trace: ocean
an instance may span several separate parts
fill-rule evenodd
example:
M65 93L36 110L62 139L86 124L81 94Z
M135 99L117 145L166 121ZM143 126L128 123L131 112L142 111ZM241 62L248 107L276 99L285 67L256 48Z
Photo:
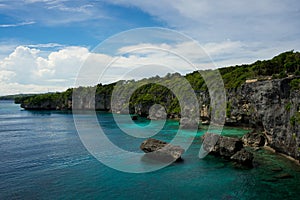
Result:
M83 145L77 132L71 112L67 111L25 111L11 101L0 101L0 199L133 199L264 199L298 199L300 195L300 167L293 162L281 156L265 150L260 150L255 153L255 167L251 169L239 169L231 162L209 155L202 159L198 158L201 135L205 133L205 127L199 130L190 147L183 155L184 162L175 163L158 170L146 173L127 173L108 167L92 156ZM137 139L123 133L118 127L113 118L112 114L104 112L97 112L97 118L107 136L113 143L126 150L140 153L139 144L144 140L141 138ZM163 128L155 138L170 141L178 129L178 121L168 120ZM249 131L244 129L225 127L222 134L236 137L240 137ZM145 126L150 122L143 118L135 122L141 127ZM292 178L280 179L275 177L285 173L291 174ZM84 116L87 122L90 118L87 112ZM190 138L189 131L185 131L186 138ZM156 122L150 125L155 127ZM280 172L275 169L282 168ZM111 159L115 159L112 155Z

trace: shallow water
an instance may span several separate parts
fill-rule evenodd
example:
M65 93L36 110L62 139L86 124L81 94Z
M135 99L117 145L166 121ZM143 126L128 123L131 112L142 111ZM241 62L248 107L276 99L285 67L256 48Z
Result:
M136 174L120 172L103 165L87 151L80 140L75 127L72 115L68 112L56 111L24 111L10 101L0 101L0 199L90 199L207 199L297 199L300 195L300 168L291 161L270 152L262 150L255 153L255 168L248 170L239 169L229 162L212 156L208 156L201 160L197 157L199 152L200 142L200 137L206 130L199 131L191 146L183 156L184 162L172 164L160 170L148 173ZM139 144L143 139L135 139L123 133L115 124L111 114L99 112L97 116L109 139L119 146L127 150L139 152ZM170 141L177 132L178 122L171 120L167 121L163 130L155 138ZM227 135L242 136L247 130L232 128L224 128L223 133ZM294 177L287 179L279 179L274 177L284 173L288 173ZM192 139L193 134L186 130L184 134L187 140ZM142 126L146 126L149 121L142 119L136 123ZM283 169L279 172L275 172L271 169L280 167ZM89 115L85 115L86 120L89 121Z

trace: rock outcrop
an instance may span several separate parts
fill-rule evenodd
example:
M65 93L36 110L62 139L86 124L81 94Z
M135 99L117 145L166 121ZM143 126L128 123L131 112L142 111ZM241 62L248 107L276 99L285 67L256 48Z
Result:
M249 126L253 128L258 132L265 132L266 139L267 144L278 152L286 154L300 161L300 123L293 123L293 120L298 116L300 116L300 90L293 90L290 86L290 82L295 78L283 78L285 79L280 79L260 81L250 83L246 83L237 89L228 91L228 103L231 107L228 111L229 119L235 122L230 125L241 126ZM261 145L263 142L263 137L256 135L252 136L248 135L250 145Z
M253 154L244 148L243 149L237 152L232 156L231 155L230 159L244 166L252 167L253 165L253 158L254 158Z
M150 138L146 140L140 145L140 149L145 152L147 157L164 162L169 162L180 161L181 159L181 155L186 151L179 146L174 146L166 142L159 140L151 138Z
M243 148L243 143L240 139L236 138L221 136L217 134L209 133L205 133L207 134L203 135L203 146L204 150L209 151L210 153L219 155L224 157L229 158L239 151Z
M217 134L207 133L202 137L203 139L203 145L202 143L204 150L205 150L211 154L225 158L236 162L240 164L248 167L252 167L253 155L252 153L247 150L243 147L243 143L241 139L222 136L221 136Z
M265 136L261 133L253 132L252 132L245 134L242 138L242 140L245 146L256 147L261 147L265 145L266 141L266 140Z

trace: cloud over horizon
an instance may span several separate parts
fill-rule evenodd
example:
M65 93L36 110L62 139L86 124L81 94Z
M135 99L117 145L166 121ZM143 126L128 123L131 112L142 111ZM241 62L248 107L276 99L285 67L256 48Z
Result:
M221 1L199 0L180 0L176 1L162 0L160 2L132 0L133 1L117 0L92 1L84 0L80 1L60 0L31 0L15 1L3 0L0 5L1 19L0 30L0 95L24 92L42 92L62 90L73 86L75 78L82 64L88 56L94 59L94 63L100 63L116 58L107 52L95 54L90 50L114 34L133 28L151 27L155 26L172 29L183 33L197 41L211 58L215 64L215 66L201 58L203 52L194 51L193 44L181 42L174 44L168 44L168 38L161 37L161 41L150 41L134 45L126 44L126 39L123 46L119 48L119 53L125 53L128 49L145 47L160 48L170 52L174 50L189 55L198 66L206 68L222 67L254 62L258 60L269 59L282 52L291 50L300 51L300 41L300 2L296 0L263 0L243 1L227 0ZM146 64L151 65L155 61L164 65L168 65L180 70L180 61L165 52L144 50L119 57L104 81L109 82L116 81L122 74L138 65ZM151 76L151 69L139 75ZM186 73L188 69L183 69L180 73ZM143 34L135 37L148 37ZM168 55L169 61L163 58Z
M208 43L201 46L202 50L197 50L199 47L197 43L189 42L184 42L172 44L160 43L142 43L137 45L123 46L118 49L118 56L101 53L91 52L88 48L79 46L64 46L57 44L42 44L22 46L18 46L6 57L0 61L0 95L20 93L41 93L49 91L53 92L58 91L62 91L70 87L74 87L76 78L82 66L87 67L87 80L96 80L91 77L100 78L103 72L101 83L109 83L124 79L140 79L157 75L163 76L170 72L171 73L177 72L184 74L197 70L211 69L219 67L224 67L229 66L227 56L239 51L236 57L231 57L230 63L241 64L254 62L256 55L251 53L244 44L238 41L228 41L230 40L219 43ZM191 66L180 57L182 55L188 55L189 60L195 66ZM42 47L55 47L60 46L60 50L45 51ZM98 82L93 81L85 84L87 86L96 85ZM211 56L221 58L218 60L210 60ZM140 73L132 73L131 70L136 70ZM255 52L263 55L265 51Z

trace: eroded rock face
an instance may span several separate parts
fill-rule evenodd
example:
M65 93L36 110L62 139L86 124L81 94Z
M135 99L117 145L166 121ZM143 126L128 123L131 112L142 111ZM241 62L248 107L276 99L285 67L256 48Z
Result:
M241 140L236 138L224 137L224 136L220 139L219 140L219 151L221 156L229 157L235 154L235 153L243 148L243 144Z
M265 145L266 141L266 139L262 133L251 132L249 133L248 133L242 137L242 140L245 146L256 147L261 147Z
M263 81L259 81L242 85L239 89L228 91L228 104L230 104L230 119L234 119L235 121L234 125L238 126L243 125L249 126L266 133L267 144L278 152L283 153L300 160L300 124L292 124L291 121L293 117L300 111L300 90L291 90L290 83L293 78L287 78L283 79L269 80ZM263 143L262 138L258 138L256 135L249 137L249 145L259 145Z
M159 140L151 138L150 138L146 140L140 145L140 149L145 152L148 157L153 159L165 162L181 161L181 155L186 151L179 146L174 146L166 142Z
M298 122L293 124L292 120L300 111L300 90L291 90L290 83L294 78L279 79L260 81L249 81L241 86L242 87L227 90L227 113L226 124L234 126L249 126L257 130L265 132L266 139L268 145L277 151L285 154L300 160L300 125ZM149 109L154 104L150 103L135 105L128 110L126 107L126 98L117 101L112 103L110 95L102 94L96 94L94 102L92 96L79 95L78 99L73 99L73 102L77 101L77 107L73 107L75 109L86 109L109 110L114 113L135 114L146 117L149 116ZM22 102L21 107L27 109L44 109L49 110L72 109L72 100L72 96L60 101L56 101L47 99L42 101L39 104ZM170 118L176 118L181 117L180 122L181 128L197 128L198 122L193 119L199 120L192 114L196 112L193 108L194 102L186 106L182 113L175 116L171 113L167 113ZM200 109L200 118L208 125L210 118L210 96L206 90L196 94L199 101ZM247 140L246 144L252 146L259 146L263 143L263 139L255 136L250 136ZM159 112L155 118L164 118ZM170 102L170 96L165 99ZM112 108L111 103L114 105Z
M218 135L219 134L206 133L203 137L203 147L206 151L210 151L213 154L219 155L224 157L229 158L239 151L243 148L243 143L240 139L236 138L227 137Z
M252 167L253 155L253 154L244 148L243 147L243 143L241 139L228 137L217 135L219 134L206 133L203 137L203 144L202 144L204 149L212 154L223 157L230 160L234 161L240 164L248 167Z
M235 161L240 164L245 165L243 166L253 167L253 163L252 162L254 157L253 154L244 148L243 149L237 152L232 156L229 158L234 161Z

